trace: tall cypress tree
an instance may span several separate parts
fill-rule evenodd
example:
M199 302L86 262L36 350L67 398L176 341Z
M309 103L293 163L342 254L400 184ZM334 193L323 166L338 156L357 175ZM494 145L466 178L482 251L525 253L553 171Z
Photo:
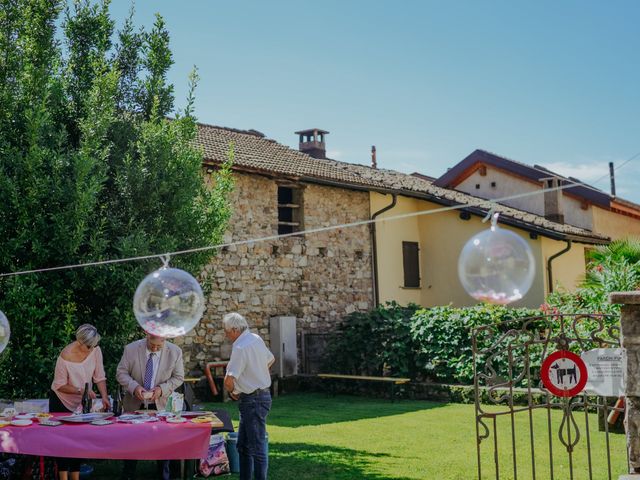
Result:
M193 115L195 72L190 77L190 92L183 112L174 112L173 86L167 83L167 73L172 64L169 35L160 15L149 32L134 28L131 15L120 32L115 32L106 1L78 0L68 7L59 0L3 0L0 10L0 273L165 252L214 244L222 237L230 212L227 195L232 187L229 165L217 172L210 188L203 179L202 152L193 145L197 127ZM2 278L0 282L0 306L11 322L12 335L10 345L0 357L0 397L44 396L51 382L56 357L80 323L94 323L103 335L102 347L108 372L113 372L125 343L140 335L131 308L135 287L147 273L161 265L156 260ZM175 258L172 263L197 275L212 254L204 253ZM55 30L63 14L61 33Z

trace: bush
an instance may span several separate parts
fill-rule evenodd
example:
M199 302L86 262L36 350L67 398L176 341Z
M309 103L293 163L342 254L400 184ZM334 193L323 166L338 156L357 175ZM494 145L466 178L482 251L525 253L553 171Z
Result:
M588 253L589 262L585 276L576 292L570 292L559 288L547 297L548 310L561 313L581 313L619 315L620 311L620 305L614 305L609 302L609 294L613 292L632 291L640 289L640 240L633 238L615 240L609 245L598 247ZM609 326L617 325L617 319L609 321Z
M328 343L325 360L325 370L347 374L370 375L415 376L416 370L415 354L416 350L413 344L411 334L411 318L419 308L416 304L403 307L392 301L367 313L355 312L346 317Z
M427 379L440 382L470 384L473 380L473 359L471 341L471 328L487 325L498 325L498 334L520 327L522 322L501 323L506 321L541 315L538 310L526 309L510 309L505 307L481 305L467 308L454 308L450 306L421 309L416 305L402 306L392 302L365 313L354 313L346 317L330 340L326 351L325 370L345 374L402 376L417 379ZM506 349L494 357L493 366L502 378L508 374ZM480 336L478 349L493 348L495 337ZM477 360L482 363L493 351ZM522 367L516 359L516 368Z
M521 326L520 322L501 323L508 320L519 319L540 315L539 311L525 308L515 309L500 306L478 305L473 307L463 308L455 308L448 306L419 310L412 319L411 333L413 342L417 349L416 353L417 369L432 380L449 383L472 383L474 374L471 332L473 328L492 324L498 326L498 334ZM494 358L493 365L499 376L507 377L507 351L505 349ZM478 349L482 350L494 346L496 341L495 336L478 336ZM478 358L478 362L482 363L487 355Z

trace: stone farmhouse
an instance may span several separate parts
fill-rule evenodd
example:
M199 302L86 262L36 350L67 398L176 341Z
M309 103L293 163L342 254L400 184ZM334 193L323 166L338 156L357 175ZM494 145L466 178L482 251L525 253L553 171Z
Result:
M366 311L383 301L414 302L426 306L446 304L471 305L474 300L464 294L455 273L458 254L468 237L488 226L480 221L488 212L488 202L478 196L437 185L432 178L376 168L375 151L370 166L341 162L326 158L326 131L315 129L296 132L301 141L297 150L279 143L254 130L240 130L200 124L197 141L204 151L204 168L210 173L227 159L229 148L233 144L235 189L230 200L234 209L225 242L256 241L222 249L201 274L212 286L204 319L189 335L181 339L187 371L202 371L204 362L229 358L230 346L224 339L221 323L223 315L235 310L246 316L251 326L265 338L277 356L291 354L291 332L286 342L280 342L285 335L272 321L284 316L292 320L294 361L288 372L314 372L323 346L322 335L332 331L349 312ZM552 282L561 282L568 288L574 287L578 272L584 272L584 249L609 242L609 235L561 222L513 206L496 205L501 225L518 233L532 245L538 271L532 293L521 304L538 307L549 290L549 267L555 268ZM296 234L313 229L373 220L380 223ZM462 204L463 209L422 216L427 210ZM554 255L564 249L568 241L575 247L569 253L552 262ZM399 220L383 220L404 213L416 214ZM280 234L294 234L285 238L272 238Z

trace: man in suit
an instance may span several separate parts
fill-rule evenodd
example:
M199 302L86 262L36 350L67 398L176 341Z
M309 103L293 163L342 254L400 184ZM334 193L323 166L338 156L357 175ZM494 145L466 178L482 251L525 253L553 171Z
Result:
M163 338L146 333L146 338L131 343L126 346L116 372L117 381L122 387L125 393L123 401L124 411L134 411L144 407L145 396L149 403L148 407L159 410L164 410L168 398L175 389L182 385L184 378L184 369L182 351L179 347L167 341ZM127 480L134 479L137 461L124 461L122 478ZM158 462L159 475L162 480L170 480L169 460Z

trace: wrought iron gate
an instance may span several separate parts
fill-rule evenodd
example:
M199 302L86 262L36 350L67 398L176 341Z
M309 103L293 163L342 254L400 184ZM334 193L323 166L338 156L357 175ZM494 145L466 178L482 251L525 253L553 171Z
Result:
M564 399L551 395L540 382L540 365L546 356L557 350L569 350L580 352L596 348L617 348L620 344L618 318L601 315L562 315L558 314L520 319L475 328L472 332L475 402L478 479L490 478L503 479L562 479L587 478L591 480L612 479L612 474L618 474L627 449L613 448L607 416L613 411L623 411L613 407L611 398L589 396L584 393L576 397ZM595 418L604 419L603 431L599 431L593 424ZM603 456L606 455L606 466L600 470ZM621 444L620 436L615 436L616 444Z

